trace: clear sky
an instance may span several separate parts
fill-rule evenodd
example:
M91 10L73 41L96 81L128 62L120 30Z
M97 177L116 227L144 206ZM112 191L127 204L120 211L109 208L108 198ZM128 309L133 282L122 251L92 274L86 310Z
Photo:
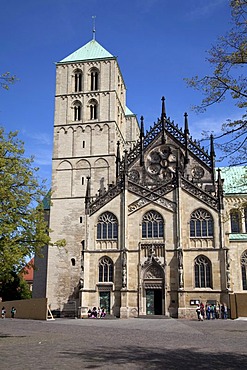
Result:
M21 139L25 142L26 154L35 156L35 162L40 168L40 176L47 179L47 185L50 186L53 130L55 79L55 62L59 61L92 39L92 16L96 16L96 39L104 48L117 57L127 88L127 106L137 115L138 121L143 114L146 130L161 114L161 97L165 95L167 115L179 125L183 127L184 111L189 113L189 126L192 136L198 139L203 130L209 130L218 133L221 125L227 118L234 118L240 113L231 101L218 104L199 115L192 111L191 106L201 102L201 95L185 85L184 77L203 76L210 72L210 66L206 59L206 52L217 41L217 37L225 34L231 25L229 0L39 0L1 0L0 64L0 74L9 71L20 79L8 91L0 90L0 123L7 131L19 130Z

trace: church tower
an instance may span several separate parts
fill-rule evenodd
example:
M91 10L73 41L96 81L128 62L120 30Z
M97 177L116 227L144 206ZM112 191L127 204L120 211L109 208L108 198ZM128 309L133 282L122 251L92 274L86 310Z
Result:
M136 142L139 135L139 127L136 117L126 106L126 87L116 58L101 46L97 41L94 39L56 64L56 84L54 130L54 145L52 163L52 179L50 221L51 236L52 242L62 239L66 239L66 247L62 248L54 247L48 247L46 256L47 262L46 271L45 294L52 309L62 309L64 304L72 300L78 304L80 286L83 279L83 274L81 262L83 249L86 248L86 203L91 195L99 194L103 192L116 181L116 155ZM39 295L36 289L35 296Z

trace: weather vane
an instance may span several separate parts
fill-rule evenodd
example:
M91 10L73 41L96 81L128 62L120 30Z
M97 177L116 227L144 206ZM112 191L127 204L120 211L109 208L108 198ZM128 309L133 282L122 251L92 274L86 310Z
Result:
M93 40L95 40L96 29L95 28L95 20L96 16L92 16L93 24Z

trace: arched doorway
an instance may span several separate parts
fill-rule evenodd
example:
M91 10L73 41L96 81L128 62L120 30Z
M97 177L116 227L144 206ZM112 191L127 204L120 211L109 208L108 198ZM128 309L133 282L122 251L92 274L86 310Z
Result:
M146 315L164 315L164 272L161 266L159 266L154 260L145 270L143 276L144 300L145 301Z

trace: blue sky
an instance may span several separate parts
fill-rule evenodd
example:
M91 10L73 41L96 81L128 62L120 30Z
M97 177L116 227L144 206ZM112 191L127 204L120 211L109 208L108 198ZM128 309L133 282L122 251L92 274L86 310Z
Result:
M59 61L92 39L92 16L96 16L96 39L104 48L117 57L127 88L127 105L139 118L143 114L146 129L160 116L161 104L161 97L165 95L167 115L179 125L183 126L184 112L188 112L190 131L193 137L198 138L203 130L209 130L218 133L221 125L227 118L233 118L239 115L238 110L230 100L217 105L198 115L190 108L201 101L202 95L187 87L184 78L197 75L202 76L210 72L210 66L206 59L206 52L230 27L230 9L228 0L79 0L44 0L40 1L26 0L1 0L0 66L0 74L9 71L20 79L8 91L0 90L0 125L4 126L7 132L11 130L18 130L21 138L25 143L26 155L35 155L35 162L40 168L40 176L47 179L47 185L50 186L53 131L55 81L55 62Z

